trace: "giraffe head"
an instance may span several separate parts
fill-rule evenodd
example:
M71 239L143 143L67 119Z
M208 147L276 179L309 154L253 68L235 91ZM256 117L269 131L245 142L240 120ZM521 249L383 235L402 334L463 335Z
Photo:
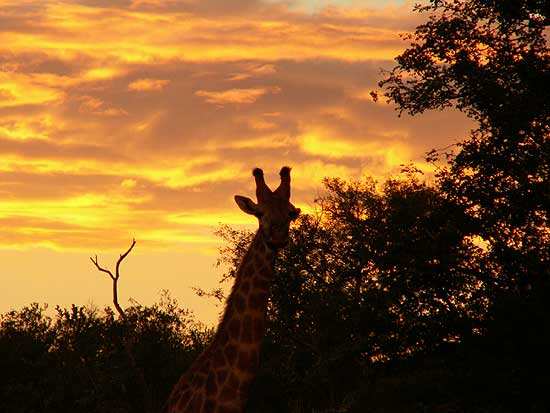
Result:
M235 200L240 209L249 214L256 216L259 221L259 228L263 235L267 246L272 249L277 249L285 246L288 241L289 227L290 223L299 216L300 209L295 207L290 201L290 167L283 167L280 172L281 182L277 189L273 191L266 185L262 170L256 167L253 171L256 183L256 190L257 204L249 198L237 195Z

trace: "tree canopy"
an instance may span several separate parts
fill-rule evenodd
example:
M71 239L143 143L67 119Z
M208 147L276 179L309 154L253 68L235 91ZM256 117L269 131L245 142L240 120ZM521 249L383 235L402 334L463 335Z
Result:
M501 266L502 286L529 289L534 285L547 282L550 266L550 236L549 217L550 195L550 80L550 56L548 31L550 3L545 1L434 0L423 6L417 6L417 10L429 16L427 21L406 37L411 44L396 60L397 64L380 83L390 101L394 102L400 112L405 111L413 115L430 109L457 108L479 123L468 138L458 144L458 151L448 155L449 163L439 174L441 189L477 221L478 234L486 240ZM438 157L438 151L432 151L428 158L433 161Z
M41 412L143 412L143 396L133 368L130 364L124 346L129 327L136 336L134 352L137 363L144 371L154 397L155 410L160 410L173 383L204 347L210 336L211 332L197 324L190 313L182 308L165 293L159 303L151 306L142 306L136 303L126 309L127 322L117 318L112 310L73 306L69 308L56 307L53 313L47 311L47 307L35 304L0 315L0 395L0 411L18 413Z

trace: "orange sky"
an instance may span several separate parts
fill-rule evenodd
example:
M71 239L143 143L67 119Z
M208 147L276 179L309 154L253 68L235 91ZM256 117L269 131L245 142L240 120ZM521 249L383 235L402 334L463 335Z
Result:
M212 234L220 223L254 228L255 222L235 208L233 194L252 195L251 167L262 166L273 183L282 164L293 166L294 202L306 211L320 189L323 176L358 177L365 173L382 179L396 173L401 163L422 162L425 151L461 139L471 125L459 113L447 112L398 118L392 107L382 102L374 103L367 93L377 86L380 68L391 68L393 57L406 46L397 36L422 21L412 13L412 2L338 1L279 2L274 0L74 0L0 0L0 256L4 289L0 299L0 312L35 301L61 305L94 303L101 306L111 301L109 280L94 269L87 256L97 253L103 265L112 265L116 253L125 251L134 236L139 243L124 264L120 296L123 305L130 296L145 305L156 300L161 289L169 289L182 305L192 308L201 320L213 323L219 310L213 303L193 296L190 286L215 287L220 272L213 267L219 240Z

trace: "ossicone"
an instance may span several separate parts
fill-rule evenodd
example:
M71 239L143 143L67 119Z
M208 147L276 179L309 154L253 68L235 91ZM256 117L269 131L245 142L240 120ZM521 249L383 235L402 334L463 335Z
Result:
M255 179L256 185L256 196L258 202L263 202L271 194L271 190L266 185L264 177L263 170L259 168L254 168L252 172Z
M279 186L275 192L276 193L281 196L282 196L287 199L290 199L290 179L291 181L290 174L291 168L287 166L283 166L280 171L280 175L281 181Z

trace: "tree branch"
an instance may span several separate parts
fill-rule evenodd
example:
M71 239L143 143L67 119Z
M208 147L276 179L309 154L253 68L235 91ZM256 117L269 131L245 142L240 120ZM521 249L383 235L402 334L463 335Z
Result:
M115 278L111 271L102 267L99 265L97 256L96 254L95 259L92 257L89 258L99 271L106 273L110 276L110 278L114 280Z
M120 275L119 270L120 265L122 262L126 257L132 250L134 247L136 243L136 240L134 239L133 238L131 246L129 248L124 254L120 255L119 259L117 260L116 267L115 277L118 279Z
M94 258L90 257L90 259L94 264L98 270L107 274L108 274L113 281L113 303L115 308L123 320L127 318L124 309L119 305L118 298L118 282L120 275L120 266L122 262L126 257L131 252L137 242L134 238L130 247L125 253L120 255L119 259L117 260L115 273L114 276L111 270L103 268L98 262L97 254Z

